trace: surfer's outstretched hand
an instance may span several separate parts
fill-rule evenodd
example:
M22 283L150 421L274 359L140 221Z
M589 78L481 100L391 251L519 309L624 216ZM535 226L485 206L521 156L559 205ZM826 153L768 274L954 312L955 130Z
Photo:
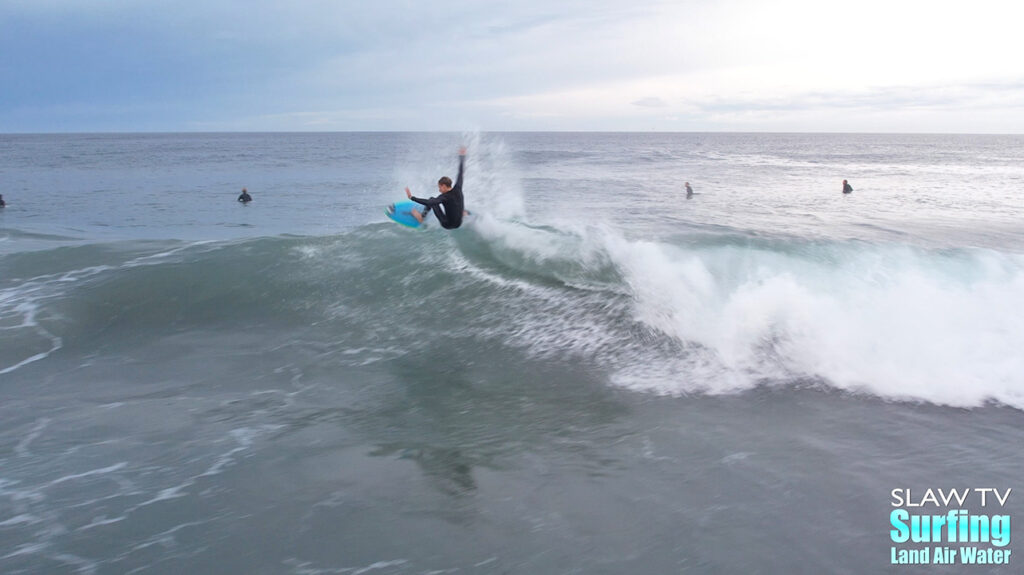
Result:
M461 156L465 156L467 152L467 150L465 146L461 146L459 149L459 155Z
M407 187L405 187L405 192L408 198L412 199L412 195L410 189Z

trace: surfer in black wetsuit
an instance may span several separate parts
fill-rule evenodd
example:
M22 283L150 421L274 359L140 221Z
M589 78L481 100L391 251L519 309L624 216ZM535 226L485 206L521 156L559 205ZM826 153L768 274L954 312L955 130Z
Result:
M848 180L843 180L843 186L842 193L847 194L852 193L853 189L851 185L846 181Z
M243 188L241 194L237 200L238 202L247 203L253 200L252 199L248 192L246 188Z
M422 199L413 196L407 186L405 191L409 199L427 207L421 212L414 210L410 213L421 223L431 210L444 229L454 229L461 226L464 213L464 198L462 188L466 150L463 146L459 151L459 162L458 175L453 186L452 180L446 176L439 179L438 184L440 195L427 199Z
M5 200L4 202L3 197L1 193L0 195L0 208L5 207L6 205Z

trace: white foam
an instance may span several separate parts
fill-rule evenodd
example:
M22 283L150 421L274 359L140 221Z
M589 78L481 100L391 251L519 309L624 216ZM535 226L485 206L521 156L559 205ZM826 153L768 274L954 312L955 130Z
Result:
M75 566L77 574L90 575L96 572L98 568L98 564L94 562L75 555L64 553L53 555L50 557L67 565Z
M172 547L176 545L175 534L182 529L203 525L210 522L210 520L199 521L182 523L162 532L155 534L142 543L132 546L125 555L129 555L134 552L146 549L155 545L160 545L166 547Z
M655 241L629 239L609 228L592 227L576 229L568 222L565 232L539 229L498 218L483 218L476 229L500 260L505 249L516 258L544 266L553 262L576 261L583 270L610 264L625 284L614 290L630 294L630 312L637 323L677 341L681 350L673 356L646 354L640 341L620 341L615 358L603 358L615 372L613 380L622 386L670 394L700 392L723 393L746 389L763 382L812 378L846 390L868 391L885 397L921 400L957 406L978 406L990 400L1024 408L1024 283L1024 256L987 250L933 251L891 245L839 244L682 246ZM567 310L553 318L538 310L525 330L537 346L600 350L612 332L598 325L587 335L573 333L587 318Z
M96 517L88 524L76 529L76 531L83 531L98 527L112 524L120 522L126 519L128 517L123 515L112 518L107 518L106 516Z
M0 326L0 330L7 331L16 331L20 330L33 332L43 339L49 341L50 345L49 349L29 356L9 366L0 368L0 375L10 373L24 366L46 358L56 351L62 348L63 340L40 325L37 318L40 311L40 305L37 301L39 287L31 283L26 287L21 287L14 289L0 290L0 319L5 321L9 318L16 318L18 323L12 325Z
M19 505L24 502L31 503L37 503L44 500L45 498L40 489L31 488L27 489L12 489L12 487L20 483L19 481L0 478L0 496L6 496L13 502Z
M131 513L140 508L163 501L184 497L189 495L183 491L195 484L194 480L189 480L179 485L161 490L152 498L134 506L128 509L127 513Z
M17 525L29 525L38 523L42 520L34 515L24 514L20 514L4 521L0 522L0 527L9 527Z
M49 418L40 418L31 432L22 439L15 448L15 454L19 457L23 457L31 455L31 453L28 448L32 441L39 437L44 429L49 424L50 420Z
M8 554L0 557L0 559L7 559L24 555L28 555L37 554L49 547L49 543L35 543L33 544L24 544Z
M24 366L49 357L52 353L62 348L62 339L54 336L51 340L53 345L49 350L35 354L26 358L25 359L3 369L0 369L0 375L10 373Z
M127 462L119 462L119 463L106 467L75 474L68 475L52 481L47 484L48 487L60 484L65 482L98 475L102 475L115 472L127 467Z
M950 405L977 406L989 399L1024 407L1024 313L1024 261L1018 256L988 252L945 254L906 249L861 247L840 254L840 262L830 260L835 254L788 255L746 248L685 251L667 246L610 238L609 251L634 291L636 319L661 332L711 351L721 370L710 378L673 378L646 386L668 393L691 391L695 385L714 391L750 386L766 378L816 377L845 389L866 390L888 397L920 399ZM631 373L629 385L637 385L636 373Z
M301 561L295 558L288 558L283 563L291 567L291 572L297 575L363 575L378 570L400 567L409 563L406 559L402 559L378 561L364 567L321 568L313 566L314 564L308 561Z
M408 562L402 558L397 560L385 561L379 561L358 569L353 570L351 575L361 575L376 570L394 567L399 567L406 564Z

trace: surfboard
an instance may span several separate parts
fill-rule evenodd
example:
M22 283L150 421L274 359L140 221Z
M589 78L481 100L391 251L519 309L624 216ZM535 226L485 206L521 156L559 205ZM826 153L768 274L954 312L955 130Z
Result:
M422 228L427 226L421 223L410 213L414 210L422 210L424 206L412 201L401 201L388 205L385 209L385 215L390 219L401 225L412 228Z

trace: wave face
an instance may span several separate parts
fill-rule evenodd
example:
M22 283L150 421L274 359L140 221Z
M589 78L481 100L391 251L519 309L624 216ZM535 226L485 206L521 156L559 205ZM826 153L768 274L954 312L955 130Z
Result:
M242 339L273 354L281 346L300 347L342 367L364 365L412 353L513 362L522 357L580 363L623 387L665 394L730 393L762 385L816 384L881 396L973 407L993 400L1024 409L1024 257L984 249L932 249L827 240L768 239L738 232L636 240L607 227L573 224L537 226L495 217L485 210L468 227L451 234L435 229L414 233L388 224L369 224L335 236L266 238L219 242L161 242L73 246L8 255L4 259L0 287L0 374L29 376L46 362L122 355L142 344L184 334L230 351L233 340Z

